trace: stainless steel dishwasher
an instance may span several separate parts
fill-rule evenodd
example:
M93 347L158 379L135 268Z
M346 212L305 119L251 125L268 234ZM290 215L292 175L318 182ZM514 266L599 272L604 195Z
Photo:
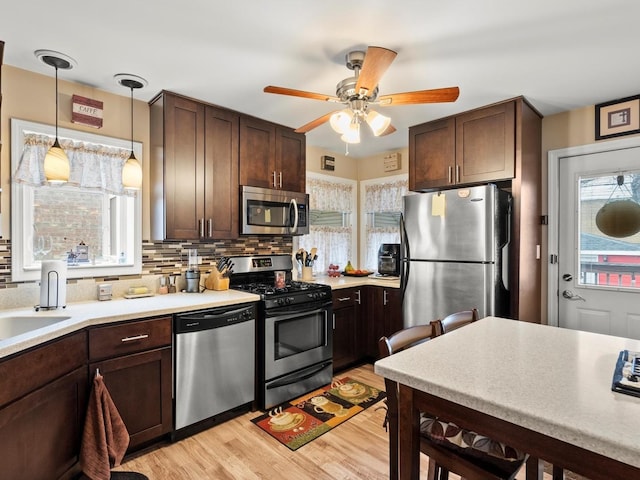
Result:
M256 308L255 304L244 304L230 307L217 308L179 314L174 315L175 350L174 355L174 369L175 431L184 428L254 401L255 393L255 328Z

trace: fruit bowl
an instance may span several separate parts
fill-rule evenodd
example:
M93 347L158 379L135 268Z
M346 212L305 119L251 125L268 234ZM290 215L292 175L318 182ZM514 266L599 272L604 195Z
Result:
M354 269L356 270L344 271L343 270L342 275L346 276L361 277L365 277L370 275L374 273L373 271Z

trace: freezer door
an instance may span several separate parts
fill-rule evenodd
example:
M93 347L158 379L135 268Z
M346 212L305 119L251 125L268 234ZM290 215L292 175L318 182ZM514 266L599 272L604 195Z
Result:
M482 261L491 262L496 261L496 247L499 242L497 228L497 216L501 214L496 207L496 187L491 185L404 196L404 219L411 260L424 259L466 261Z
M433 320L442 318L455 312L477 308L480 318L495 314L495 266L491 264L412 261L409 265L409 274L403 301L403 319L404 327L426 324Z

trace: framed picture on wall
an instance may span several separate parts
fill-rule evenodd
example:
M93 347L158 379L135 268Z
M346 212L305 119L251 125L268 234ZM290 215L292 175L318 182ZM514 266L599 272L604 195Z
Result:
M598 140L620 136L640 133L640 95L636 95L595 105L595 139Z

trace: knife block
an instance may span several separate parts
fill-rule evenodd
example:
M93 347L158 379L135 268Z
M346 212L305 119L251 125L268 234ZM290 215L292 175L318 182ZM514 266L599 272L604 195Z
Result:
M229 278L216 276L214 279L213 284L213 290L219 291L228 290L229 288Z

